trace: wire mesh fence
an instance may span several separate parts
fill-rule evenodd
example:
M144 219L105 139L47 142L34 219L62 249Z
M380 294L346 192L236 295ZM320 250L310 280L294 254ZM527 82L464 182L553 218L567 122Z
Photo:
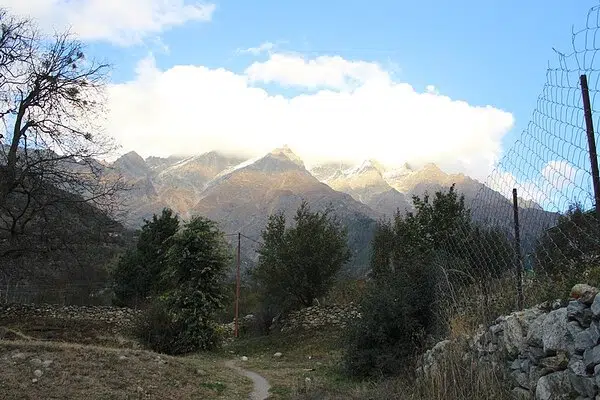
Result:
M600 46L600 5L589 10L584 27L572 31L572 48L566 52L556 51L556 59L550 62L546 74L546 81L530 120L520 137L506 152L469 205L473 223L477 226L462 227L442 245L443 249L436 262L445 275L442 300L454 309L454 315L477 310L483 313L482 318L497 316L498 308L508 311L562 294L559 289L593 274L595 260L600 253L594 184L597 162L594 143L598 141L597 131L593 133L593 126L600 128L600 104L598 100L600 73L600 60L597 56ZM516 227L514 202L519 223ZM583 106L589 94L589 107ZM513 204L513 189L517 194Z

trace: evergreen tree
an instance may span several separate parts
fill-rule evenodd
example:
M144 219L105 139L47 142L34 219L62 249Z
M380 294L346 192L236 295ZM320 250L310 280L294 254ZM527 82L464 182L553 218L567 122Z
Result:
M294 218L295 226L286 229L286 219L281 213L270 216L268 223L262 234L263 244L259 250L258 264L251 275L265 296L265 302L277 303L283 308L298 306L311 306L315 299L326 294L332 284L336 274L351 256L347 243L347 233L336 218L330 215L331 209L320 212L312 212L307 203L302 202Z
M166 267L164 271L162 284L165 290L161 297L174 325L181 327L177 340L177 352L183 353L200 349L210 349L218 344L215 317L216 312L222 308L226 289L225 279L227 269L231 260L230 250L222 232L218 229L215 222L202 217L193 217L184 227L169 240L170 246L166 255Z
M179 217L173 214L172 210L164 208L160 216L153 215L152 220L145 220L143 225L135 248L131 249L120 258L112 275L115 286L115 293L117 304L135 306L145 303L147 297L156 294L160 291L160 276L165 267L165 256L169 246L168 240L179 230Z

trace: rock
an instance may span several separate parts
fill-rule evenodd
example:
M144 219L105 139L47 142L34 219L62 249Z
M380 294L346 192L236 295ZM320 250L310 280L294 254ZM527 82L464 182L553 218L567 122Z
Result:
M45 368L49 368L50 366L53 362L53 360L45 360L44 362L43 360L42 366Z
M575 346L575 352L578 354L582 354L586 349L594 347L596 344L592 337L592 335L589 328L576 335L574 342Z
M594 345L599 344L600 344L600 321L592 321L589 328L588 327Z
M241 361L248 361L248 357L246 356L242 356L241 359Z
M595 347L586 349L583 355L583 362L586 370L593 370L596 365L600 364L600 345L596 345Z
M600 296L596 295L591 305L591 310L593 314L594 318L598 319L599 317L600 319Z
M581 326L585 328L589 326L592 320L593 313L586 305L579 301L570 301L567 307L567 311L568 319L572 321L577 321Z
M569 325L566 308L559 308L559 309L551 311L544 320L541 327L542 331L542 341L544 352L548 354L564 351L570 354L574 353L574 340L573 335L576 331L576 327Z
M273 356L277 358L278 358L282 357L282 353L280 352L275 352Z
M205 376L207 375L206 371L203 370L198 368L199 369L196 369L195 373L200 376Z
M20 352L13 354L11 358L14 359L20 360L21 359L25 359L26 357L26 355L24 353Z
M520 387L515 387L512 391L512 395L513 399L518 400L529 400L531 397L530 391Z
M538 364L541 359L544 358L545 354L543 349L539 347L529 347L526 351L526 355L530 361L530 362L534 364Z
M504 326L504 336L503 340L505 349L507 354L510 359L513 359L517 357L519 353L524 347L526 339L520 322L517 316L513 314L508 316L505 321Z
M598 289L592 286L585 284L577 284L573 286L570 294L571 298L577 299L582 303L586 305L591 305L599 291Z
M571 372L569 374L569 379L573 388L576 392L582 396L590 397L594 397L596 395L597 389L596 383L593 377L580 376Z
M124 355L121 355L117 358L120 360L125 360L128 358Z
M34 365L35 366L43 365L42 364L42 360L38 358L32 358L31 360L30 358L30 363Z
M536 387L536 400L566 400L572 398L574 394L573 388L572 388L567 371L561 371L559 372L555 372L551 374L543 376L538 380Z
M38 381L38 379L37 378L33 378L32 381L32 383L37 383Z
M534 388L535 389L539 380L543 375L542 373L542 369L536 366L532 366L529 372L529 382L530 388Z
M540 361L539 365L542 369L542 374L564 370L566 369L569 363L569 359L564 352L560 352L555 356L545 358Z
M529 375L527 373L519 371L514 371L511 375L514 381L521 387L526 389L530 389Z
M543 333L542 327L543 323L547 316L547 314L542 314L535 319L530 325L528 331L526 341L530 346L543 347L542 337Z
M584 363L582 359L579 360L571 359L568 367L570 371L574 374L578 376L587 376L587 372Z
M43 374L43 372L41 370L37 369L33 372L36 378L40 378Z

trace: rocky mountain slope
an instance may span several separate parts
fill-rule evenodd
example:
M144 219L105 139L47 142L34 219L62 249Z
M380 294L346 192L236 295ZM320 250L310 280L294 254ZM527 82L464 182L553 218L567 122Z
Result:
M390 217L398 210L402 213L412 210L412 195L432 194L455 184L458 191L465 196L467 206L472 209L474 219L484 224L512 229L512 205L508 198L464 174L447 174L432 163L417 169L405 164L402 168L388 169L374 160L367 160L357 166L341 163L332 163L315 166L308 171L301 159L288 147L281 147L263 156L248 160L212 152L190 157L151 157L144 159L134 152L127 153L112 164L113 169L123 174L134 188L125 195L124 202L129 210L128 225L135 227L165 207L170 207L185 219L195 214L204 215L219 222L226 233L239 232L257 240L270 214L281 211L291 220L301 200L307 200L314 209L322 210L330 205L344 224L349 228L350 244L355 254L354 266L367 267L370 240L376 219ZM523 226L524 237L534 234L554 223L557 215L544 211L534 202L523 202L522 213L537 223ZM244 241L245 261L251 263L256 257L254 250L256 243Z

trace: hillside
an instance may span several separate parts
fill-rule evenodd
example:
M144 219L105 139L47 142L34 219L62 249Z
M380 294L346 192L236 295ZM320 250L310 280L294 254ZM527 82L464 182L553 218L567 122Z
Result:
M219 221L226 232L234 232L239 231L250 237L259 237L266 224L269 215L281 210L290 222L303 199L307 201L314 210L324 210L329 204L333 206L336 214L349 231L349 244L354 253L353 266L366 265L368 258L370 238L378 214L349 195L335 190L318 180L306 170L302 161L288 148L279 148L261 158L244 163L222 174L212 181L202 193L198 202L193 208L193 212ZM248 242L247 247L256 247ZM245 253L252 254L249 248Z
M497 226L512 232L512 204L508 197L463 174L448 174L432 163L416 168L407 164L397 168L389 168L371 159L354 166L347 163L327 163L306 168L304 162L288 147L282 147L262 156L247 160L241 157L227 156L214 151L194 156L185 157L175 156L166 158L150 157L144 159L134 152L125 154L111 165L111 171L122 173L134 188L123 198L129 212L126 224L131 227L138 227L155 213L159 213L164 207L170 207L185 219L194 214L204 215L217 221L226 233L239 232L257 240L270 214L281 211L290 219L302 200L307 200L314 209L321 210L330 205L349 230L350 244L355 254L351 267L365 268L369 255L370 240L376 220L383 217L390 217L396 212L412 211L412 195L432 194L455 184L457 191L465 196L466 206L471 209L474 220L484 225ZM557 214L547 212L534 202L523 200L521 210L523 218L534 222L522 226L523 241L526 246L543 230L555 223ZM256 259L256 243L244 241L242 254L244 265L251 265Z

